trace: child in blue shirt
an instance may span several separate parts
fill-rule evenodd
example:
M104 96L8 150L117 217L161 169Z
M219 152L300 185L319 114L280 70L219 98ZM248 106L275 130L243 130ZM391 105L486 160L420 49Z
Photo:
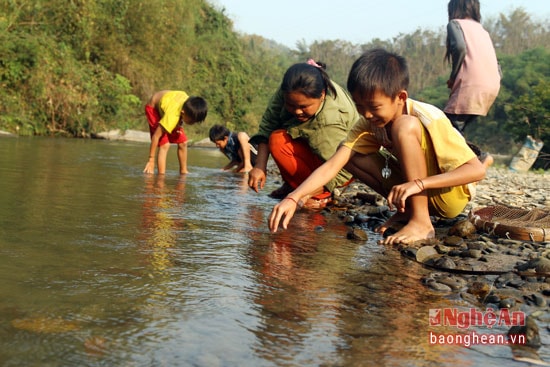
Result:
M217 145L216 146L230 161L227 165L222 168L225 171L237 166L234 170L236 172L248 173L254 166L257 153L256 147L249 143L249 135L245 132L232 132L224 126L220 125L215 125L210 128L209 134L210 140Z

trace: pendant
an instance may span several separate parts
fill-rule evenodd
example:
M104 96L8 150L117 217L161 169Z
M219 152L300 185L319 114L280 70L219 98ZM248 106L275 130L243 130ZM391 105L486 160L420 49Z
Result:
M384 179L388 179L391 175L391 170L389 167L389 156L388 154L385 158L385 167L381 169L381 174Z

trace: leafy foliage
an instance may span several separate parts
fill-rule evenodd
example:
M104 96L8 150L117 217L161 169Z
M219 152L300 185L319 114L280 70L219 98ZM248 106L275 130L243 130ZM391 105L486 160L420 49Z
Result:
M257 35L245 35L234 32L232 22L225 12L205 0L37 0L5 0L0 3L0 129L26 134L61 134L82 137L108 129L147 128L141 107L155 90L177 89L205 97L210 107L207 123L189 129L190 137L206 137L209 125L222 123L233 129L255 133L268 100L279 84L285 70L292 64L311 57L327 64L327 71L334 81L345 87L350 66L365 49L382 46L407 57L411 74L410 97L443 107L448 97L446 82L451 67L444 62L445 29L434 31L421 29L386 40L376 39L360 45L341 40L316 41L310 44L299 42L294 51ZM501 91L490 113L468 131L468 137L488 151L512 154L528 133L546 142L544 149L550 149L549 128L549 61L550 30L548 21L536 22L521 8L483 22L492 37L504 74Z

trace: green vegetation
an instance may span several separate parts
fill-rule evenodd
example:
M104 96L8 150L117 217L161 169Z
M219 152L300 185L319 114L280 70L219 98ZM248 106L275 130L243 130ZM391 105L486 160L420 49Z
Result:
M329 73L336 82L345 87L348 69L363 50L373 47L385 47L406 56L411 70L411 97L443 107L448 95L446 81L450 68L444 61L444 28L437 32L418 29L410 34L401 34L389 40L376 39L367 44L358 45L339 40L297 44L294 51L259 36L237 34L225 11L204 0L34 0L3 0L0 4L0 129L24 135L56 135L88 137L95 133L112 129L147 129L142 106L154 91L162 89L179 89L206 98L211 106L207 122L187 130L192 138L204 138L211 124L222 123L233 129L255 132L264 109L287 67L294 63L312 57L327 64ZM468 138L490 151L505 154L514 154L528 134L545 142L543 152L550 153L550 75L548 61L550 57L550 29L548 21L535 21L522 8L483 22L493 38L504 75L500 94L491 112L468 132Z

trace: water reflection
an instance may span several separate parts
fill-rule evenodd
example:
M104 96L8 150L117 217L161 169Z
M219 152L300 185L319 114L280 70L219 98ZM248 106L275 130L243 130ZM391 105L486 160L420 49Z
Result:
M143 252L147 255L148 262L152 267L155 273L161 274L172 266L173 262L173 250L179 234L184 230L184 218L177 213L184 210L185 186L186 176L180 176L173 187L166 185L166 175L144 175L145 190L143 206L141 230L139 238L144 244Z
M321 213L298 213L287 231L282 231L270 236L264 247L256 241L256 245L251 248L250 261L259 275L259 283L254 302L258 305L261 316L259 325L254 332L257 338L256 352L265 360L292 360L299 365L307 365L314 362L333 363L337 361L336 351L339 341L337 337L340 320L338 315L342 300L340 291L342 284L342 274L346 272L353 254L353 248L357 246L344 241L346 228L331 222ZM330 236L326 236L325 229L329 225L332 232Z
M142 175L142 144L52 139L0 139L0 322L0 364L7 366L373 366L477 365L492 366L514 365L506 352L479 353L473 348L428 346L428 309L462 305L459 299L431 292L422 286L419 280L426 270L400 256L397 251L377 245L375 237L363 243L346 240L347 227L336 217L317 212L298 212L288 230L270 234L266 224L267 215L275 202L265 194L276 187L266 187L260 195L247 188L246 176L218 170L225 159L217 150L189 149L190 174L183 176L171 170L164 176Z

